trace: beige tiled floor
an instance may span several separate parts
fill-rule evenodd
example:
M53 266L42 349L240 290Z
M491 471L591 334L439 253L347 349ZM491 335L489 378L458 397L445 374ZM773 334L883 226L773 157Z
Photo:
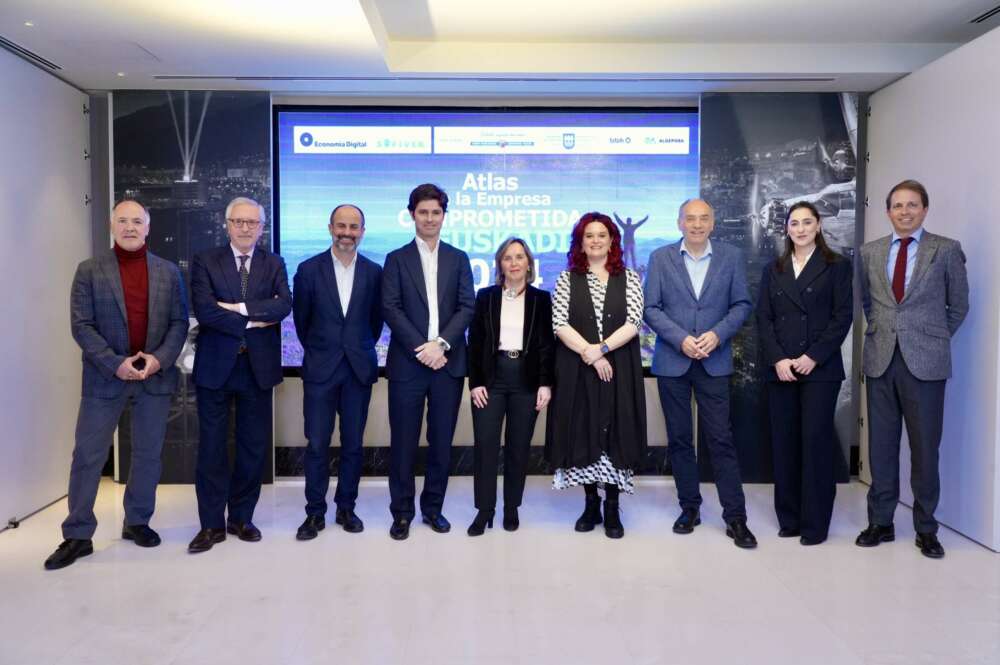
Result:
M612 542L599 531L578 535L571 527L582 505L581 492L553 492L545 478L530 478L519 532L508 533L497 527L479 539L468 538L464 531L473 515L470 478L452 480L446 510L454 531L442 536L416 523L407 542L389 540L386 482L364 481L358 511L366 523L365 533L354 535L329 527L314 542L298 543L293 534L302 517L302 483L287 481L264 489L255 520L265 538L252 545L231 538L204 555L187 555L185 546L196 531L196 508L192 486L161 486L154 524L165 540L161 547L147 551L119 539L122 487L106 481L99 496L96 553L61 571L45 572L40 564L57 544L66 503L60 502L0 535L0 664L301 664L362 663L453 664L646 663L687 665L700 663L830 665L931 663L945 665L1000 663L1000 556L948 530L940 534L948 553L944 561L925 560L913 545L909 510L899 507L896 542L869 551L854 547L853 539L864 523L864 486L840 486L831 540L812 549L776 537L770 485L747 486L751 526L761 543L757 551L740 551L724 536L714 486L705 486L704 524L690 537L669 532L678 508L670 481L641 480L636 496L623 498L626 538Z

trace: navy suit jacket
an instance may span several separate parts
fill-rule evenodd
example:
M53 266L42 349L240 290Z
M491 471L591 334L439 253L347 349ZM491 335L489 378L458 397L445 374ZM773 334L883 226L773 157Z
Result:
M384 318L391 331L386 368L389 379L407 380L414 377L424 367L416 358L415 348L427 342L429 315L427 296L419 250L415 240L387 255L382 276L382 306ZM473 319L475 300L470 262L466 253L439 240L437 289L439 324L439 334L452 348L446 353L447 363L442 370L456 378L465 377L467 372L466 330Z
M787 258L780 273L772 260L763 270L757 309L757 320L761 350L765 364L765 380L779 381L773 365L782 359L794 359L804 354L817 363L810 375L796 375L799 382L841 381L846 378L841 352L841 346L852 324L853 317L852 264L839 254L833 263L827 263L821 251L816 249L799 276L795 278L791 260Z
M113 251L108 251L81 263L77 269L71 291L71 329L73 337L81 348L83 364L82 395L87 397L114 398L122 394L127 383L114 374L129 353L129 341L124 293L117 258ZM176 390L180 374L175 363L187 337L188 315L183 281L176 265L147 251L148 291L148 323L144 351L156 357L161 366L161 370L141 383L144 391L151 394L171 394Z
M681 351L682 342L688 335L696 337L711 330L719 337L720 344L702 363L706 372L713 376L724 376L733 373L731 339L738 331L752 309L745 273L745 263L741 250L717 241L712 242L712 255L699 298L695 297L693 286L680 251L681 240L656 250L651 254L644 290L644 320L657 335L651 369L653 375L672 377L684 376L691 364L691 359Z
M193 378L197 386L218 390L225 384L236 363L239 347L244 339L255 379L261 389L271 388L282 381L281 352L281 322L290 313L292 303L284 260L279 256L259 247L255 247L250 266L246 299L241 298L239 274L231 246L227 245L197 254L191 263L191 283L193 311L199 323ZM221 308L217 302L235 304L244 301L248 316ZM246 329L248 321L275 322L273 326Z
M354 280L347 312L342 311L332 254L329 249L300 264L294 278L293 299L293 312L297 335L303 347L302 379L311 382L324 382L332 376L345 356L359 382L367 385L374 384L378 377L378 362L375 346L381 334L383 323L381 308L381 267L359 253L356 260Z

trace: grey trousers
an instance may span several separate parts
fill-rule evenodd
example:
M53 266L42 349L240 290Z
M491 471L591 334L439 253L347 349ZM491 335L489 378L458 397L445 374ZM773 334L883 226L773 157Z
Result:
M938 524L934 517L940 494L939 463L939 447L942 434L944 401L946 380L922 381L911 374L897 346L886 372L880 377L866 377L869 430L869 448L872 483L868 493L868 514L870 524L885 526L892 524L894 511L899 499L899 459L902 425L905 420L911 453L911 486L914 497L913 516L916 533L937 533Z
M62 525L63 538L68 539L91 539L96 529L97 524L94 507L102 470L113 442L113 434L122 413L128 403L132 403L132 458L124 498L125 524L129 526L148 524L155 507L155 492L161 473L161 455L171 395L154 395L146 393L140 382L130 382L120 397L109 399L82 396L77 420L68 494L69 514Z

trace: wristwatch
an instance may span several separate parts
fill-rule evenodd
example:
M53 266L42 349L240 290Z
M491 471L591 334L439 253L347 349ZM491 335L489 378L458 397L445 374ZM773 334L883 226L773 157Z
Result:
M610 350L606 342L602 341L600 346L600 350L602 354L608 354Z
M434 340L444 352L450 351L451 346L444 338L439 336Z

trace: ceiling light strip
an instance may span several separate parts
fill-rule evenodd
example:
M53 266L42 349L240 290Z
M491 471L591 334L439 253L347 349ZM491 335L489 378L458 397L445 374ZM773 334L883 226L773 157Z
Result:
M1000 4L975 18L969 22L973 24L978 24L987 21L1000 13Z
M0 47L4 48L22 57L31 61L36 64L43 66L54 71L58 71L63 68L31 51L1 36L0 37Z

